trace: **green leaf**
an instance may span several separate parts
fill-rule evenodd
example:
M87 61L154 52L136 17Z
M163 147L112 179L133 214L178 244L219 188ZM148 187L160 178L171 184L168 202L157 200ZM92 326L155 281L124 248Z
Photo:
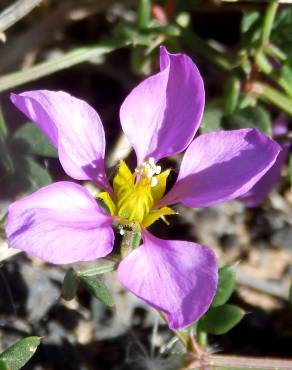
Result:
M97 265L88 269L80 270L77 271L78 276L93 276L113 271L116 267L116 262L105 259L100 259Z
M249 11L244 14L241 21L241 26L240 28L242 33L245 33L249 31L250 29L260 17L260 12L258 11Z
M114 305L114 301L112 296L110 292L106 286L101 278L97 276L92 276L80 275L79 278L82 283L91 294L98 300L104 304L110 307Z
M226 266L219 269L219 277L217 291L212 303L212 307L215 307L223 305L227 302L232 294L233 291L235 286L236 278L235 268L232 266Z
M241 21L241 32L242 46L244 46L249 49L250 52L252 50L252 46L256 45L259 40L260 40L261 34L261 22L262 20L260 12L256 11L251 11L244 14Z
M22 162L26 163L25 164L26 172L27 170L26 176L30 184L30 189L28 190L36 190L42 187L51 183L52 179L48 171L42 166L37 162L31 158L27 156L22 158Z
M203 317L198 324L198 331L204 331L210 334L219 335L225 334L234 327L241 321L244 316L244 312L238 307L234 305L227 304L220 306L211 308Z
M236 77L232 77L228 79L225 89L224 108L224 112L227 117L235 111L237 107L240 94L240 89L241 85L240 80Z
M280 82L285 91L288 95L292 96L292 68L290 64L287 63L283 65L280 72Z
M40 338L35 336L31 336L23 339L11 346L2 353L0 355L0 360L4 361L8 365L9 369L13 370L17 370L22 368L30 359L34 354L36 350L40 343Z
M202 119L201 128L201 132L204 133L212 131L216 131L221 129L221 120L223 116L223 109L221 100L217 99L215 100L210 101L212 102L207 103L204 114Z
M288 300L289 302L292 306L292 282L289 289L289 293Z
M31 192L51 183L52 179L48 171L29 156L14 155L13 160L14 169L14 173L4 178L1 183L1 187L6 196L14 196L20 193L26 193Z
M288 114L292 116L292 98L289 96L272 87L268 84L259 82L254 82L252 86L252 90L251 90L258 98L263 100L265 102L271 103L282 110Z
M33 154L42 156L51 157L57 157L58 155L57 150L52 146L48 140L42 133L34 124L30 123L26 123L17 130L14 134L12 140L17 142L18 146L22 141L22 147L25 153Z
M10 370L6 362L2 360L0 360L0 370Z
M0 179L8 174L9 174L13 173L14 169L13 163L9 149L6 142L7 137L8 133L7 127L2 111L1 107L0 110L0 163L2 168L0 168L2 174L0 175Z
M272 131L272 125L270 116L268 112L263 108L259 106L251 107L252 106L241 109L235 112L224 120L225 125L230 129L252 128L256 128L268 135L271 135Z
M14 166L10 151L6 144L6 143L3 138L0 137L0 165L1 173L0 178L2 181L2 177L5 177L10 175L13 174L14 170Z
M3 114L1 107L0 110L0 139L2 139L4 141L6 139L8 132L7 127Z
M291 28L292 20L292 8L288 7L287 9L283 9L277 13L276 19L273 26L273 31L271 35L272 43L276 44L279 47L283 50L290 56L292 51L291 45L292 39L292 26Z
M79 283L79 279L77 274L75 270L73 268L69 268L66 273L63 281L62 288L62 296L65 300L69 301L73 299L75 297L77 289Z

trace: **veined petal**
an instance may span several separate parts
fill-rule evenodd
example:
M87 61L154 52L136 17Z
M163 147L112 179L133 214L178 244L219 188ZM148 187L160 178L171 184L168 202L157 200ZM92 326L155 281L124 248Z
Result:
M213 132L202 135L195 139L188 148L183 158L177 181L174 186L159 203L159 206L181 202L185 205L191 207L205 207L236 198L246 193L269 169L274 164L281 149L277 143L255 129L241 129L243 130L223 131Z
M285 143L287 144L282 146L282 150L279 154L274 164L260 180L245 194L239 198L247 207L255 207L259 205L264 201L268 194L279 181L281 174L281 170L289 154L290 143Z
M118 277L120 282L129 290L148 304L166 313L170 328L179 329L184 327L199 319L207 310L211 303L216 291L218 276L216 259L214 253L210 250L200 245L191 242L179 241L162 240L155 237L148 232L144 230L143 235L144 244L136 249L121 262L118 269Z
M29 91L18 94L11 94L11 99L14 104L41 129L51 142L58 150L60 161L66 173L73 178L79 180L92 180L96 182L104 188L109 189L109 185L105 173L104 165L105 139L103 127L99 115L89 104L66 93L61 91L37 90L39 91Z
M15 202L10 207L6 227L6 233L10 247L21 249L29 254L55 264L65 264L80 261L87 261L108 255L112 251L114 239L113 231L110 225L112 218L104 214L88 191L80 185L69 182L57 182L41 189Z
M150 157L154 157L156 161L162 158L173 155L182 151L187 147L193 138L197 130L200 123L204 107L204 85L198 69L189 57L183 54L171 54L163 47L160 48L160 72L148 78L142 82L130 93L121 106L120 117L123 130L135 150L137 157L138 165Z

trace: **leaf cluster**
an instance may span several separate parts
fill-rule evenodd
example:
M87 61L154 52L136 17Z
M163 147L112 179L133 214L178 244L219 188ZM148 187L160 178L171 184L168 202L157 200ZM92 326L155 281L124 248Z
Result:
M57 151L48 141L38 128L33 123L26 123L18 128L15 132L10 133L5 122L4 116L0 112L0 186L3 192L2 196L10 198L13 198L20 193L24 193L31 192L45 185L51 183L52 179L48 169L40 163L45 163L45 158L50 157L57 157Z
M235 287L236 277L235 268L232 266L226 266L219 269L219 277L217 290L211 306L205 315L197 322L197 332L199 337L201 331L202 332L215 335L221 335L227 333L241 321L244 316L244 312L237 306L232 304L227 303L232 294Z

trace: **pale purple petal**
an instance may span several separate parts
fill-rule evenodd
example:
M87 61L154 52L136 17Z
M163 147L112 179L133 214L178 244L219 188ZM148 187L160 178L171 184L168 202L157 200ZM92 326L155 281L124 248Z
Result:
M269 169L274 164L278 154L281 149L277 143L255 129L244 129L240 130L211 132L200 136L194 140L187 150L183 158L177 181L173 188L170 191L161 201L159 205L181 202L187 206L192 207L205 207L236 198L246 193Z
M108 189L108 182L105 173L104 165L105 139L103 127L99 116L95 110L84 101L76 98L62 91L57 91L40 90L36 91L29 91L18 94L11 94L11 100L18 108L41 129L55 147L58 149L60 161L66 173L73 178L79 180L93 180L103 187Z
M277 119L273 122L272 129L272 134L274 138L285 135L287 134L289 130L288 125L289 121L287 115L286 115L282 113L278 115Z
M111 226L111 217L104 214L94 199L86 189L79 185L71 182L57 182L41 189L15 202L10 206L6 226L6 233L10 247L21 249L29 254L55 264L65 264L80 261L88 261L105 256L113 250L114 235Z
M286 143L287 144L282 146L282 150L279 154L274 164L262 178L245 194L239 198L247 207L255 207L261 204L265 199L268 195L271 190L276 186L279 181L281 174L281 170L288 156L290 144Z
M135 250L120 263L118 270L118 279L125 287L148 304L166 313L170 328L179 329L187 326L200 318L206 312L210 305L215 294L217 285L217 265L214 253L210 249L191 242L163 240L155 237L148 232L144 230L143 235L144 244Z
M139 165L146 159L153 156L157 161L162 158L173 155L184 150L192 140L197 130L200 123L204 107L204 85L198 69L189 57L183 54L171 54L163 47L160 48L160 72L148 78L141 83L130 93L121 106L120 117L123 130L136 152L138 164Z

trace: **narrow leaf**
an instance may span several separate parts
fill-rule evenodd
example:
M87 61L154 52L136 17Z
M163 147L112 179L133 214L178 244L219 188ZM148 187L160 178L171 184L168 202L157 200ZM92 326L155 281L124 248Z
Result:
M0 92L22 85L26 83L68 68L91 60L92 59L104 55L129 44L129 40L118 38L113 38L94 45L77 48L51 60L42 62L24 70L25 71L16 71L0 77Z
M288 300L289 302L292 306L292 282L289 289L289 293Z
M51 145L46 137L42 133L34 124L30 123L26 123L26 124L22 126L17 130L13 136L12 143L14 142L22 144L21 146L24 150L25 153L33 154L42 156L51 157L57 157L57 150Z
M5 140L7 136L8 132L7 127L3 114L2 109L0 109L0 139Z
M106 286L101 278L97 276L86 276L82 275L78 277L80 280L89 292L98 300L104 304L108 306L112 306L114 305L114 301L112 296L109 290Z
M69 301L73 299L75 297L77 289L79 282L78 276L76 272L73 268L69 268L65 275L63 282L62 289L62 296L65 300Z
M22 368L30 359L34 354L36 350L40 343L40 338L35 336L31 336L33 337L28 337L21 340L16 343L10 347L0 354L0 360L7 364L10 370L17 370Z
M100 259L100 260L97 265L90 268L85 269L81 270L78 270L78 276L93 276L101 274L115 270L116 266L116 262L105 259Z
M244 316L244 312L238 307L234 305L227 304L225 305L211 308L203 317L199 322L198 327L198 331L204 331L210 334L221 335L226 333L239 323Z
M47 169L42 166L37 162L28 156L23 156L14 154L13 158L14 171L13 173L4 177L2 181L1 186L4 192L5 196L14 196L20 193L28 193L38 189L41 187L51 183L52 179Z
M233 291L235 286L236 278L235 270L233 266L226 266L219 269L219 279L218 284L217 291L212 303L212 307L216 307L225 304L229 299L232 294Z
M268 102L274 104L274 105L290 115L292 115L292 106L291 101L292 101L291 97L286 95L267 84L256 82L252 84L251 90L250 92L255 94L261 99L266 102Z
M50 184L52 181L52 179L48 171L42 166L37 162L31 158L27 157L23 159L25 159L26 165L27 171L28 169L27 176L32 190L35 190L43 186Z
M227 128L231 129L252 128L256 128L268 135L271 135L272 129L271 119L269 113L263 108L259 106L252 107L250 106L235 112L227 118L226 117L225 123Z
M260 17L260 12L256 11L249 11L243 15L241 22L241 32L244 33L248 32L250 29Z
M217 99L215 100L210 101L212 102L207 103L205 111L202 119L201 128L201 132L204 133L212 131L216 131L221 129L221 120L223 116L223 105L221 101Z

